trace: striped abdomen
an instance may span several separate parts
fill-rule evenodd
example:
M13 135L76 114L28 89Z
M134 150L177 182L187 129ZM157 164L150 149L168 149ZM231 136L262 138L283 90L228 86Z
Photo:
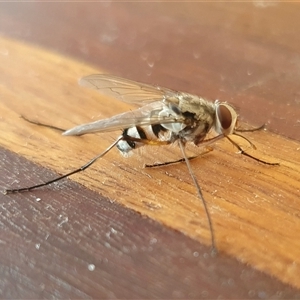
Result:
M140 147L144 145L144 143L130 140L130 137L137 139L157 141L157 140L164 141L170 140L172 135L171 131L165 128L162 125L158 124L154 124L156 125L142 126L136 126L125 129L122 134L125 139L118 142L117 147L122 153L122 154L126 154L132 150ZM128 139L125 138L128 137Z

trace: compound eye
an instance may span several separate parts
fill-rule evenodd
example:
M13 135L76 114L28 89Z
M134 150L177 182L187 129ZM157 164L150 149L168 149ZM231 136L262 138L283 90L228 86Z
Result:
M232 124L232 115L230 110L224 105L220 104L217 109L217 116L219 120L220 124L224 130L228 129Z

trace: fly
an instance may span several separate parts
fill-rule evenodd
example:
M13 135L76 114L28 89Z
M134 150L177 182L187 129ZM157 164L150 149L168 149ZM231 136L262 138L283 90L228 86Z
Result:
M28 191L45 186L86 169L116 146L119 150L125 156L133 150L146 145L167 145L177 143L181 151L183 158L175 162L185 161L199 198L202 202L207 217L211 235L212 248L216 250L214 231L210 214L199 184L190 164L190 158L186 155L185 146L188 142L200 146L206 146L223 138L227 139L243 154L260 162L271 165L278 165L278 163L269 163L254 157L243 150L230 136L235 135L242 137L254 148L252 143L237 132L246 130L237 130L238 114L229 103L216 101L212 102L198 96L165 88L137 82L110 75L97 74L84 77L79 81L80 85L96 89L105 94L116 98L122 101L139 106L136 110L124 113L105 119L77 126L64 132L63 135L70 136L77 136L89 133L122 130L122 134L104 151L79 168L49 181L29 187L5 190L5 194ZM211 138L206 138L209 132L216 134ZM247 131L253 131L264 127L261 127ZM171 162L159 164L165 165Z

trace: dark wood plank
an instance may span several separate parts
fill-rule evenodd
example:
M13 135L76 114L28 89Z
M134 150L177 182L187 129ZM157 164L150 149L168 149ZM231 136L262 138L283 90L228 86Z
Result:
M121 205L68 180L61 185L30 193L3 196L0 192L1 214L0 296L5 299L54 298L129 298L160 299L239 298L248 299L261 298L284 299L299 299L300 291L262 273L222 253L215 257L211 257L209 247L202 245L179 232L165 227L150 219L126 208ZM1 148L0 173L0 186L5 185L13 170L27 170L19 177L25 185L47 177L54 177L54 173L30 162Z

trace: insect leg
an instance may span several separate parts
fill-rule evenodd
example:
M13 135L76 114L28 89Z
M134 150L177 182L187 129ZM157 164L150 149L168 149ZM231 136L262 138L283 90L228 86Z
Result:
M272 163L262 160L251 155L244 151L240 145L239 145L230 138L228 136L224 136L240 151L241 154L251 158L261 163L269 165L279 165L279 163ZM249 142L250 142L250 145L253 145L255 150L255 146L247 139L241 135L237 135L245 139Z
M183 143L179 138L179 143L181 151L187 166L189 172L194 184L196 187L198 195L203 204L208 221L211 234L211 236L212 250L214 255L217 251L216 245L215 244L215 240L214 231L210 214L206 203L204 198L199 184L193 171L191 167L190 162L187 156L186 155L185 148Z
M119 141L123 139L123 136L120 136L115 142L108 147L105 151L100 154L96 156L87 163L82 166L81 167L66 174L55 178L46 182L28 187L15 189L8 189L4 190L4 194L8 194L22 192L30 191L41 187L46 186L54 182L56 182L74 174L78 173L85 170L98 160L100 158L107 154Z
M145 168L151 168L160 167L164 166L178 163L183 162L185 162L185 160L186 159L182 158L174 161L172 161L161 163L157 163L149 165L147 164L144 165ZM199 154L194 156L188 157L189 160L192 160L198 158L198 157L206 154L214 150L210 147L206 147L207 150Z
M235 129L235 131L240 132L251 132L258 131L264 129L266 125L265 124L261 125L261 126L250 129Z
M21 115L20 117L26 121L32 124L45 127L48 128L50 128L58 131L63 132L66 130L55 126L54 126L42 123L35 121L31 121L33 120L28 119L25 117Z

